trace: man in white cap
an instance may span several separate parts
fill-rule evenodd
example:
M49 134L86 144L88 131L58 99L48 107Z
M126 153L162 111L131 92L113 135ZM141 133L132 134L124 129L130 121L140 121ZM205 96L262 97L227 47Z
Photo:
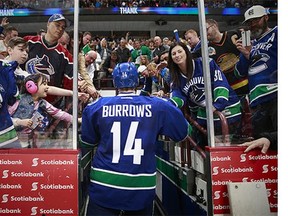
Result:
M249 99L252 116L252 120L253 134L254 138L264 137L272 142L272 137L277 137L277 121L278 77L278 58L277 54L278 50L277 44L278 38L278 27L268 28L268 11L263 7L259 5L254 5L245 12L245 21L243 22L251 32L252 46L243 46L240 38L237 42L237 48L241 51L240 59L235 68L235 75L241 77L248 76L249 88ZM277 144L272 146L277 148Z

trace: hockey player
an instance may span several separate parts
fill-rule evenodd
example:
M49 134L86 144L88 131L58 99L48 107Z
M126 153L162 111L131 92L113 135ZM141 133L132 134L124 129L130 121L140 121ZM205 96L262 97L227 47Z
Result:
M135 89L138 85L138 74L136 66L132 63L122 63L115 66L113 73L113 78L114 86L118 89L119 95L112 97L102 97L97 101L87 106L84 111L82 117L82 130L81 141L84 146L92 147L99 144L93 159L91 171L91 184L89 190L89 201L87 215L133 215L152 215L153 200L155 196L156 177L155 145L159 134L165 135L176 141L180 141L186 138L188 134L189 125L180 110L166 100L155 97L140 96L135 94Z
M277 67L278 60L277 55L278 49L277 45L278 31L278 27L270 28L268 26L268 21L269 17L265 8L259 5L255 5L248 9L244 14L245 18L244 25L245 23L251 32L252 46L242 46L241 40L237 40L237 47L241 52L240 60L236 65L235 74L240 77L244 77L248 75L249 85L249 92L250 106L252 114L252 120L253 134L254 138L267 137L272 143L272 139L269 134L277 131L277 104L278 82L278 65Z

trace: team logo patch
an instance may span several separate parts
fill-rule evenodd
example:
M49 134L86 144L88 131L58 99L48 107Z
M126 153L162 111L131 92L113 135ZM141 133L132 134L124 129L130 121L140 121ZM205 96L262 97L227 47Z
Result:
M55 73L54 69L52 65L49 60L48 56L47 56L44 54L41 58L36 55L36 57L31 59L27 61L26 66L26 71L31 74L40 73L46 75L46 76L49 75L49 77Z
M209 56L216 55L216 51L214 47L208 47L208 54Z
M193 85L191 88L192 90L189 95L192 101L198 105L201 106L205 106L205 89L200 87L196 85Z
M252 9L248 11L248 15L253 15L254 13L254 9Z
M121 77L121 79L126 79L128 76L126 71L123 71Z

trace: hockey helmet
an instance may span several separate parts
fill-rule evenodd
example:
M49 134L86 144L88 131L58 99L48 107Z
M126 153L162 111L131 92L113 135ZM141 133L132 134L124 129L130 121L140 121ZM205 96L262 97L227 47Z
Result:
M135 88L138 86L139 82L138 74L137 69L134 63L126 62L122 63L120 63L116 65L113 71L113 78L114 86L119 89L124 88Z

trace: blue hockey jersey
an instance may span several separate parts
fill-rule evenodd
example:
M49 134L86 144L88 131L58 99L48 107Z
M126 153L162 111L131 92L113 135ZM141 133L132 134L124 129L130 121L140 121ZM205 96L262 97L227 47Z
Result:
M22 146L17 142L18 138L8 110L8 105L12 105L16 101L16 97L19 93L14 76L14 71L19 64L16 62L4 62L0 61L0 117L1 121L0 128L0 148L19 148Z
M278 65L277 67L278 61L278 43L277 45L278 37L278 26L274 27L274 28L262 35L262 37L258 39L253 41L252 48L250 52L249 61L241 54L240 59L235 68L235 74L239 77L243 77L248 75L249 86L249 90L250 106L254 107L258 105L271 100L277 97L278 87Z
M112 97L103 97L94 103L86 107L83 112L82 119L82 130L81 141L83 145L94 146L99 143L92 163L90 193L90 202L94 202L99 205L108 208L132 211L143 209L150 205L155 197L156 177L156 161L155 157L156 141L160 134L165 135L176 141L180 141L187 137L188 131L188 123L179 109L166 100L161 98L135 95L136 94L119 94L118 96Z
M184 104L189 104L193 111L197 112L197 118L198 122L202 125L206 125L206 113L205 90L203 73L202 58L198 58L193 60L193 65L194 71L192 72L193 76L190 80L187 80L187 77L181 73L179 86L172 85L172 99L177 98L182 100ZM239 120L241 116L241 107L240 102L238 97L234 91L230 86L225 76L219 67L214 60L210 59L209 65L210 65L211 82L212 98L212 104L217 110L222 112L230 123L234 122ZM217 116L214 116L214 120L218 123L220 119Z

